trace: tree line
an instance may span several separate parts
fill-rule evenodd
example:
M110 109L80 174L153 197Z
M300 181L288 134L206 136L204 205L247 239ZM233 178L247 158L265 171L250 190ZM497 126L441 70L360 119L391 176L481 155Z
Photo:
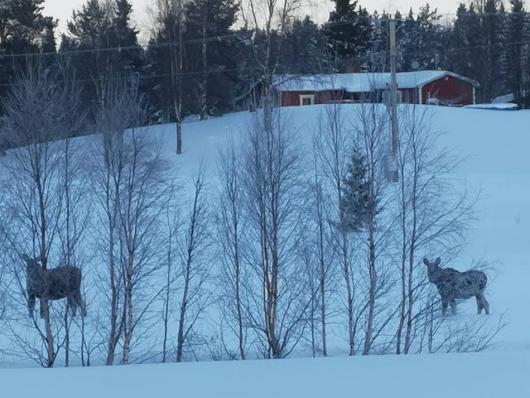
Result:
M83 88L82 96L86 107L93 110L103 98L105 85L108 80L128 79L132 74L140 78L140 89L147 98L149 120L157 122L178 121L189 115L197 115L201 118L241 109L250 92L266 78L261 60L267 57L274 66L274 73L304 74L357 71L388 71L388 19L396 19L399 45L398 70L448 69L479 82L479 101L489 101L496 96L512 93L516 99L526 97L530 71L530 60L528 48L530 26L523 0L509 0L509 10L501 0L477 0L468 5L460 4L455 16L445 17L427 4L405 15L371 12L357 1L337 0L327 22L318 25L308 17L298 16L291 12L282 19L276 15L268 24L262 25L251 0L241 2L234 0L154 0L148 28L149 38L146 43L139 43L139 30L131 23L132 6L128 0L101 1L89 0L74 12L59 40L56 36L57 21L43 14L43 0L3 0L0 45L0 96L5 97L20 71L37 62L53 72L59 69L67 70Z

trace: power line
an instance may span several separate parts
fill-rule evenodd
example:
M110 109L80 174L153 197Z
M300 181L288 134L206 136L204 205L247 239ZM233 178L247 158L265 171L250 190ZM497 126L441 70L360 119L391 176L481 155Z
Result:
M243 68L228 68L216 70L195 70L182 72L172 74L175 76L189 77L196 76L200 76L205 74L210 75L240 72L258 72L262 69L258 66ZM389 57L389 50L387 49L370 53L372 54L349 57L350 61L364 62L373 60L378 57ZM129 76L113 76L90 79L75 79L75 83L91 83L98 82L126 80L130 78ZM474 49L495 47L495 44L481 44L483 45L468 46L457 48L449 48L444 51L449 53L453 52L464 52ZM154 74L145 73L145 74L138 73L137 78L141 80L149 80L166 77L171 77L172 73ZM525 41L506 42L502 45L530 45L530 40ZM300 66L300 64L291 63L289 64L280 64L280 66L286 68L296 66ZM0 83L0 85L5 87L14 85L17 82ZM115 49L113 48L99 49L95 51ZM67 80L59 80L56 82L62 82ZM54 53L59 55L62 53ZM18 55L25 55L23 54L15 54Z
M118 51L123 51L141 49L145 51L145 47L162 47L173 46L177 44L175 41L163 42L156 42L151 40L145 44L140 44L134 45L68 50L48 52L20 53L14 53L0 54L0 59L7 58L51 56L64 57L77 54L104 53ZM251 39L255 32L249 31L247 32L233 32L228 34L194 38L183 40L183 44L188 44L208 42L218 42L240 38L247 39ZM208 75L238 72L256 72L260 70L258 66L249 68L236 68L204 71L204 70L187 71L179 73L178 76L192 76L208 74ZM402 23L413 20L404 19L398 20L386 18L379 18L371 16L360 16L354 20L335 22L324 24L326 26L332 26L335 24L351 24L359 19L368 19L372 21L387 22L391 20L398 21ZM373 61L376 56L388 56L388 50L381 50L367 55L348 57L352 61ZM473 49L494 47L496 44L479 44L481 45L468 46L456 48L448 48L445 52L464 52ZM129 77L113 77L107 78L88 79L75 80L80 83L113 80L126 79ZM161 77L170 77L171 73L164 74L143 74L138 76L139 79L144 80L155 79ZM504 14L494 13L471 13L470 15L480 16L487 15L501 15L505 16L517 14L523 14L530 17L530 13L524 12L519 13L508 13ZM525 41L507 42L501 43L504 45L530 45L530 40ZM283 64L282 67L299 66L299 64ZM0 83L0 86L10 86L15 83ZM457 15L455 14L435 14L438 15ZM422 22L415 19L414 22Z
M4 58L14 58L56 56L58 57L76 54L101 53L117 51L125 51L140 48L137 46L119 46L117 47L111 47L87 49L75 50L70 50L55 52L45 52L23 53L14 53L0 54L0 60ZM485 44L454 48L447 49L448 52L455 51L463 51L471 49L495 47L497 45L523 45L530 44L530 40L526 41L504 42L496 44ZM156 47L161 47L168 46L175 43L166 42L164 43L160 43L152 44ZM353 60L366 59L370 58L370 55L358 56L352 57ZM219 37L208 38L210 42L219 40ZM200 39L194 39L187 42L196 42ZM382 50L377 53L388 52L387 50ZM374 39L370 42L373 43ZM229 35L233 37L234 35Z
M126 46L102 47L98 48L74 49L71 50L67 49L57 51L39 52L9 53L0 53L0 59L5 58L17 58L36 57L59 56L94 53L117 52L140 49L145 50L150 47L166 47L178 45L177 41L156 42L151 40L143 44L140 43ZM183 40L183 44L197 44L207 42L218 42L236 38L248 38L249 34L245 32L234 32L229 34L212 36L204 38L196 38Z
M90 79L60 79L53 81L56 83L61 83L65 82L72 81L76 83L93 83L97 82L120 81L126 81L131 79L131 76L109 76L105 77L101 77ZM186 77L206 74L210 75L228 73L232 72L245 71L245 69L232 68L230 69L226 69L215 71L216 70L206 71L195 71L183 72L179 74L174 73L173 76L181 76ZM143 75L139 74L135 77L141 80L150 80L165 77L171 77L173 75L171 73L164 73L162 74L147 74ZM7 87L16 85L17 81L9 83L0 83L0 86ZM248 68L247 71L256 70L254 69Z
M332 22L326 22L322 24L323 27L344 26L348 26L360 21L376 22L381 23L387 23L390 21L395 21L399 23L421 23L426 21L417 18L421 15L420 12L413 13L414 19L409 19L408 14L403 14L397 10L396 13L385 13L380 16L368 15L358 15L354 18L349 20ZM479 18L495 16L496 17L508 18L512 15L524 16L530 19L530 11L516 12L507 11L501 12L500 11L494 12L476 12L478 11L471 12L467 11L463 12L447 13L438 13L431 10L431 14L430 22L435 22L439 21L445 17L458 17L460 16L469 17L473 16ZM399 12L400 18L394 18ZM431 18L433 17L438 19Z

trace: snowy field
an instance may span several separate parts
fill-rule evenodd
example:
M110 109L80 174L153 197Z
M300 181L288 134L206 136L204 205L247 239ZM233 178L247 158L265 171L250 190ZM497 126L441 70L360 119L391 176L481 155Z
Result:
M435 398L524 398L530 396L530 381L527 374L530 369L530 355L525 352L456 355L452 354L399 357L393 356L379 356L348 358L306 359L290 359L279 361L218 362L157 365L142 365L106 368L32 369L0 370L0 391L3 397L13 397L94 398L98 397L157 398L168 397L211 398L333 398L337 397L406 398L424 397Z
M94 397L121 396L130 398L176 396L205 398L224 397L345 397L353 396L374 397L530 397L530 301L527 296L530 274L530 111L502 112L487 110L432 107L433 128L443 133L442 144L456 151L466 159L458 168L456 177L463 179L473 189L481 191L476 224L467 238L466 248L458 264L448 264L462 270L477 260L486 260L494 266L489 273L490 280L486 294L492 309L492 323L503 317L506 326L497 337L494 345L488 352L477 354L443 354L402 357L392 356L374 356L366 358L294 359L278 361L219 362L158 365L137 365L111 368L29 369L0 369L0 397ZM230 136L237 138L250 123L249 113L240 113L204 121L186 123L184 129L184 156L177 158L172 154L175 148L174 126L168 125L151 128L148 132L163 143L165 152L183 181L190 180L201 166L209 170L214 169L218 151ZM322 106L288 109L289 116L300 139L300 145L310 145ZM459 317L474 317L475 304L471 300L459 306ZM344 105L344 112L351 112L352 105ZM212 180L215 172L207 172Z
M507 324L498 338L497 348L530 350L530 300L525 296L530 282L530 202L530 111L502 112L491 110L438 107L428 107L432 120L432 129L441 133L440 145L455 151L464 160L456 171L456 178L464 180L469 189L480 193L480 198L476 206L477 219L467 240L465 250L458 264L449 264L463 271L476 261L484 260L493 265L493 269L488 272L490 281L486 292L494 317L503 316ZM242 113L202 122L190 122L185 129L185 153L176 165L181 175L194 176L202 163L214 169L219 148L226 143L227 136L239 136L251 122L248 113ZM309 148L320 114L325 108L318 106L288 108L288 118L297 126L293 129L300 138L300 144ZM175 142L173 126L157 127L168 153L175 149ZM472 299L458 306L463 314L475 314L475 304ZM345 105L343 110L354 115L350 105Z

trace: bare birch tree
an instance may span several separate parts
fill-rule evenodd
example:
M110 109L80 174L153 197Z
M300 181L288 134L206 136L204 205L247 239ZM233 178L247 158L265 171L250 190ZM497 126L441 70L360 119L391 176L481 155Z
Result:
M89 196L86 184L90 173L83 167L83 159L82 146L79 139L73 139L73 135L86 126L85 113L81 108L81 102L79 98L79 89L71 90L69 100L71 104L68 126L64 126L69 130L62 134L63 140L59 143L62 156L60 167L61 171L61 178L63 186L62 209L58 231L58 237L61 243L61 264L70 265L75 265L81 268L86 264L86 248L83 243L89 223L90 207L87 200ZM64 317L64 325L65 337L64 352L65 356L64 365L69 367L70 359L70 328L73 320L70 314L68 306L65 306ZM81 328L84 333L85 316L81 320Z
M326 307L325 307L327 291L326 279L326 270L321 268L326 267L321 261L319 243L319 235L318 224L316 225L317 231L314 230L315 225L301 223L298 238L297 250L300 260L304 267L304 272L305 280L302 282L306 289L306 293L308 304L306 320L309 330L309 336L304 335L304 340L309 340L312 356L316 357L318 353L321 349L322 355L327 356L326 325Z
M289 129L280 110L274 110L271 124L258 115L245 143L243 163L246 210L248 223L250 252L247 260L252 266L254 275L250 309L247 313L249 323L263 341L263 354L269 358L281 358L287 356L300 340L307 321L306 317L309 304L303 283L303 273L302 265L296 256L295 248L299 217L298 211L304 207L304 198L301 194L301 161L295 146L295 132Z
M311 241L315 252L317 268L316 273L318 293L314 299L319 301L318 306L320 329L320 349L323 356L327 356L327 334L329 314L335 310L328 303L328 299L336 287L337 268L335 264L337 251L334 241L335 229L333 222L332 200L325 190L329 189L325 175L331 170L324 168L321 157L331 147L324 148L320 145L324 145L324 137L320 129L318 133L314 138L313 146L314 154L314 181L310 183L310 194L312 198L310 209L312 237Z
M206 203L206 190L203 170L201 169L194 180L191 198L191 203L187 204L188 210L186 214L181 238L179 244L179 258L180 262L179 283L179 309L176 352L176 361L180 362L184 359L185 349L192 349L193 334L197 332L196 325L211 300L210 293L206 289L206 284L210 276L210 272L208 263L207 250L211 243L211 239L208 224L208 209Z
M356 136L355 144L364 160L366 170L367 192L368 196L365 211L365 218L361 236L366 255L366 269L368 284L368 290L366 316L364 331L364 342L362 350L362 355L368 355L380 328L376 328L376 317L378 312L376 301L382 293L383 286L387 283L386 278L379 278L378 271L382 266L378 263L378 258L385 246L392 227L384 224L382 213L388 199L385 191L387 187L386 180L385 155L389 146L388 131L388 114L377 104L363 104L356 108L356 120L353 124ZM383 325L391 318L387 317Z
M106 88L106 103L101 103L96 115L96 129L101 132L103 140L95 149L95 163L92 168L93 174L94 193L101 212L97 213L100 219L95 228L100 239L98 245L103 248L101 260L106 264L105 273L99 277L104 286L102 289L107 297L108 303L108 320L106 365L114 365L116 350L121 337L124 323L124 310L122 306L124 294L124 280L120 266L119 239L119 202L121 195L126 164L126 154L123 143L125 130L133 124L136 119L136 115L124 112L128 106L120 106L120 100L125 101L126 97L120 93L117 85L113 87L109 84Z
M177 204L174 199L176 189L171 189L164 212L166 241L165 242L165 251L166 257L163 262L165 263L165 271L164 280L165 284L162 298L163 306L162 310L163 328L162 351L162 362L166 362L168 357L168 345L170 341L170 336L171 316L174 311L174 305L176 297L176 289L175 285L178 277L178 269L177 265L179 260L178 251L179 236L181 225L179 209Z
M156 288L153 293L145 295L142 290L158 267L156 257L163 244L158 227L169 186L163 175L163 163L157 143L143 134L140 127L146 122L145 102L139 93L137 80L132 79L108 84L105 100L99 107L97 128L102 134L103 141L96 151L93 180L102 220L100 224L108 273L100 278L109 286L105 289L109 303L109 326L107 342L107 365L113 364L118 343L123 342L121 363L129 363L134 330L143 319L159 292Z
M222 294L221 304L229 325L236 336L238 343L239 358L243 360L247 357L245 352L246 338L246 326L244 316L244 285L247 277L247 273L244 267L244 232L246 225L243 210L243 187L241 166L243 162L233 140L227 143L226 148L220 153L219 170L220 185L219 190L219 212L217 218L217 224L218 238L217 243L222 264L221 276L225 290Z
M320 194L326 194L325 202L329 202L333 213L330 217L336 225L332 234L332 238L337 249L337 254L344 283L345 296L345 309L347 322L348 344L348 353L353 356L356 352L356 333L354 301L354 295L355 291L352 259L354 247L347 229L340 227L347 224L347 215L343 206L344 181L347 175L347 168L353 143L353 134L348 125L342 112L340 105L334 104L326 106L320 118L318 130L314 138L314 150L324 189ZM320 213L319 218L323 218ZM318 223L322 224L322 219ZM319 229L325 227L321 225Z

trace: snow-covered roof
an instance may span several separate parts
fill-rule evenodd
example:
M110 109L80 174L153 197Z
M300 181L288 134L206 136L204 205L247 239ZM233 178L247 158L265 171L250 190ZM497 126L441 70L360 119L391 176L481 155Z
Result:
M274 79L274 86L279 91L316 91L343 90L349 92L369 92L375 90L388 88L390 84L390 73L347 73L343 74L292 75L276 75ZM424 70L426 71L404 72L397 73L397 83L399 89L419 88L431 82L447 76L452 76L468 82L475 85L475 82L469 79L451 72L435 70Z

